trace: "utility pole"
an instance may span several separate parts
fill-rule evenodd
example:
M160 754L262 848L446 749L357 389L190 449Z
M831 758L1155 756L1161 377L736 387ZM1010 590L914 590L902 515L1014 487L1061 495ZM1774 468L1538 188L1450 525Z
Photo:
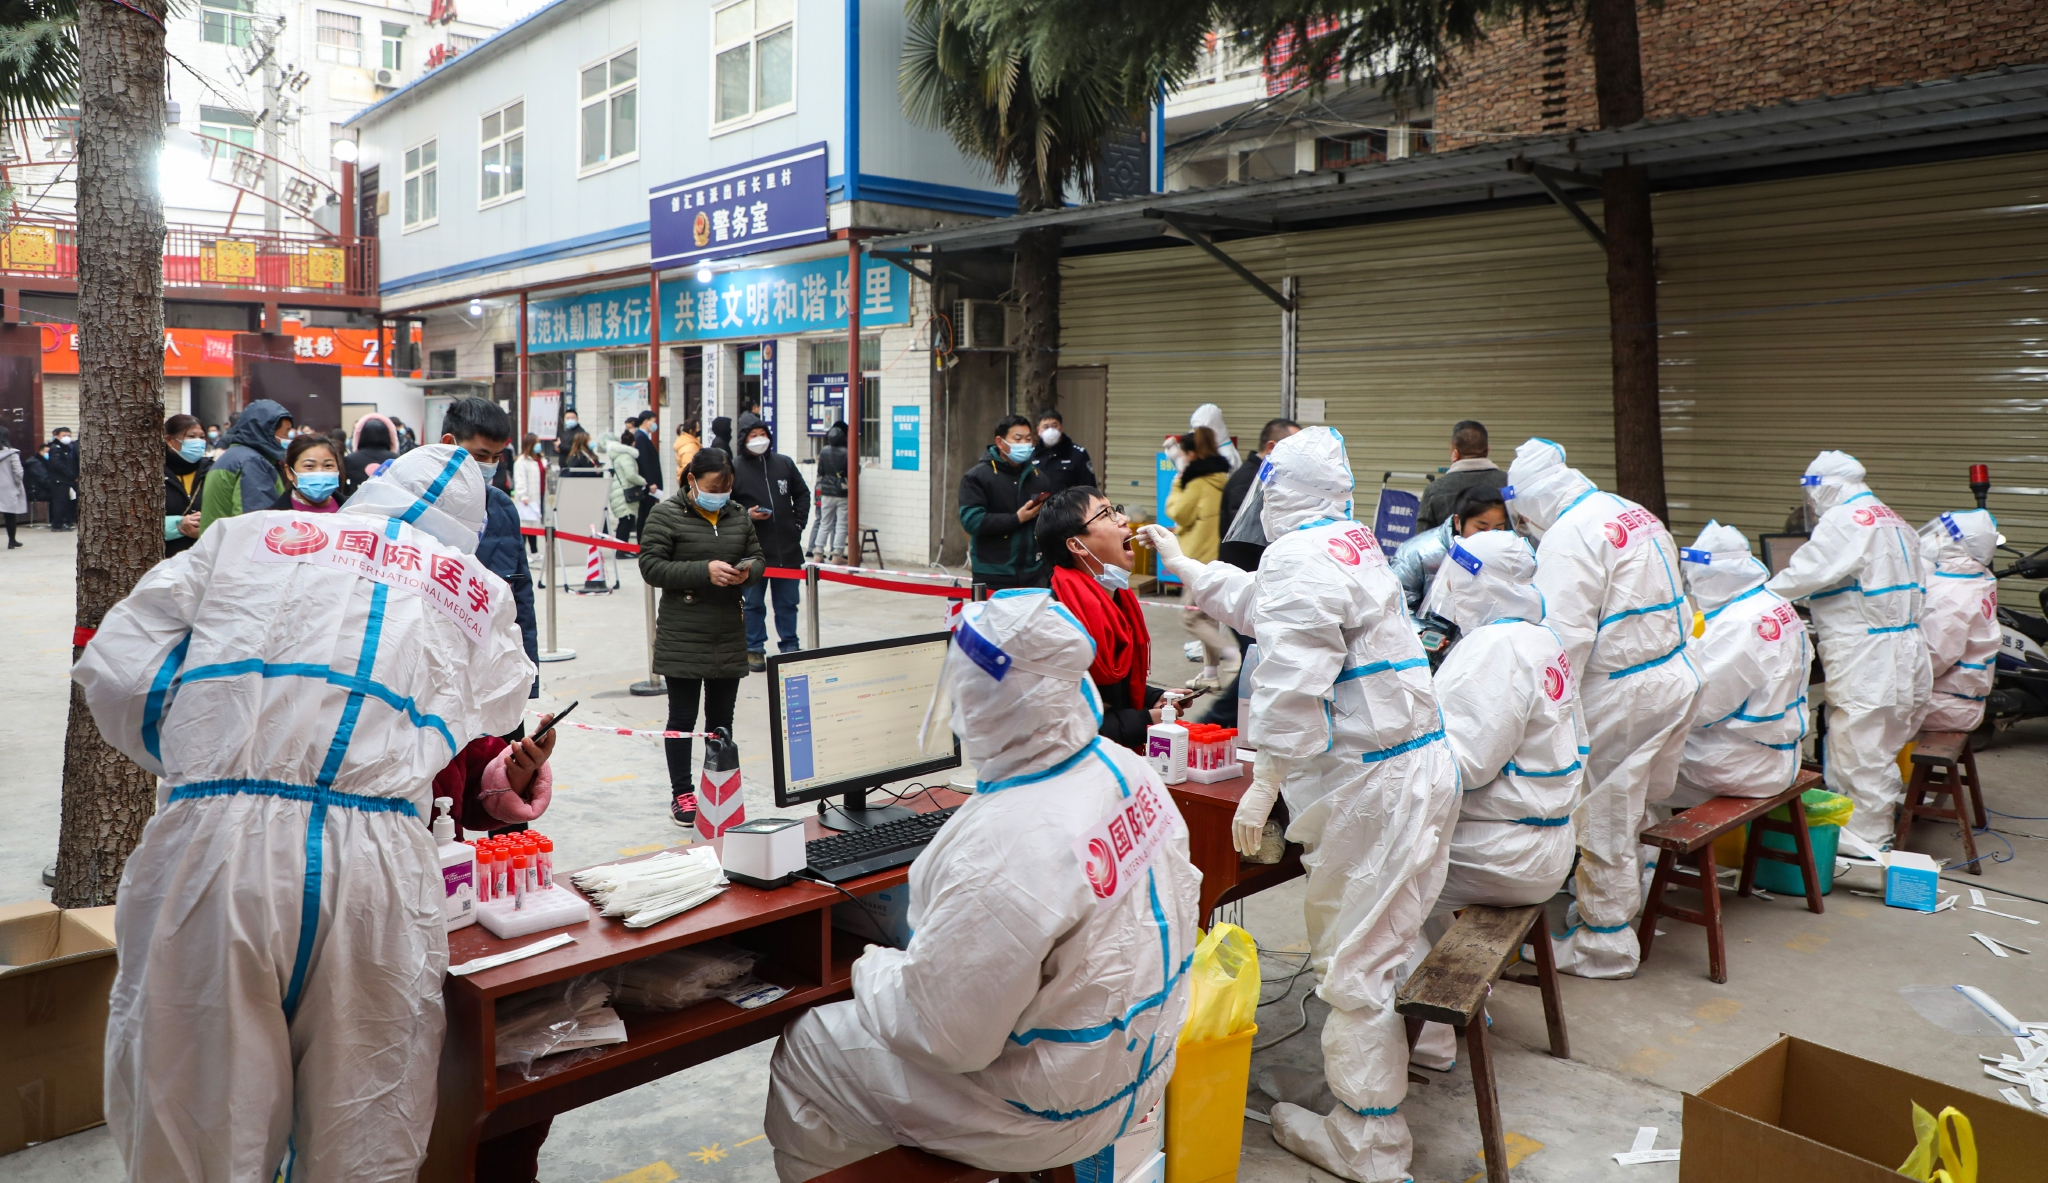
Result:
M284 146L281 130L282 92L275 43L284 26L281 19L277 26L268 32L260 57L263 100L262 125L264 136L264 151L268 157L264 162L264 229L266 234L275 235L281 230L280 181L277 159L283 156ZM266 331L277 332L279 326L265 325Z

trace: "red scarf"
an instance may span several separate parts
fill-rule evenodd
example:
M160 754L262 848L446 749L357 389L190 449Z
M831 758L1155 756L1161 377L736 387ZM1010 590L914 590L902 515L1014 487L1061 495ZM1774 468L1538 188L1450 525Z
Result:
M1077 617L1095 643L1095 657L1088 673L1098 686L1128 681L1131 706L1143 709L1150 658L1149 634L1137 596L1127 588L1113 595L1092 576L1077 569L1054 565L1051 584L1057 600Z

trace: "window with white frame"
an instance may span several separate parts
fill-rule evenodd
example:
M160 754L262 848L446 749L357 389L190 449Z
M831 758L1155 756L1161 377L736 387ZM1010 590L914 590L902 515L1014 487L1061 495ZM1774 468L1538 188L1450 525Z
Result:
M438 140L430 139L406 151L404 158L403 199L403 226L408 231L435 223L438 218Z
M637 154L637 49L629 49L581 70L579 84L580 170L590 171L632 158Z
M249 45L253 37L254 0L202 0L201 13L203 42L241 47Z
M480 204L489 205L523 195L524 183L524 138L523 101L515 101L482 117L480 125Z
M254 149L256 132L254 119L246 113L229 108L201 105L199 109L200 121L199 131L201 135L228 142L241 147Z
M714 10L714 126L722 126L782 113L794 104L794 0L737 0Z
M482 42L482 37L460 34L451 32L448 36L448 51L450 56L456 56L473 48Z
M347 66L360 67L362 63L362 42L361 19L358 15L316 10L317 34L316 51L318 60Z
M381 22L381 62L382 68L394 71L403 70L404 40L409 26L402 23Z

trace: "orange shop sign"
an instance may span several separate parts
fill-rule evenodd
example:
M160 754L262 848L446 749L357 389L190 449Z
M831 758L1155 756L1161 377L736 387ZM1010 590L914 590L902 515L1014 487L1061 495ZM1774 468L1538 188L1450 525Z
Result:
M386 355L393 333L362 329L297 327L287 320L285 333L294 338L294 358L299 361L341 365L345 376L415 376L409 371L386 370ZM166 377L233 377L233 332L221 330L173 328L165 329L164 372ZM78 333L75 325L41 324L44 374L76 374L78 370Z

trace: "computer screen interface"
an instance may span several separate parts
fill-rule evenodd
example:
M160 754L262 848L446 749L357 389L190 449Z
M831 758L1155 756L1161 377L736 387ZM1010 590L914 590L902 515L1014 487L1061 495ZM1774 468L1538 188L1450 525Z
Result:
M776 799L780 808L957 766L958 754L935 758L923 752L918 736L944 665L949 635L938 633L788 655L774 659L770 666L771 713L776 732Z

